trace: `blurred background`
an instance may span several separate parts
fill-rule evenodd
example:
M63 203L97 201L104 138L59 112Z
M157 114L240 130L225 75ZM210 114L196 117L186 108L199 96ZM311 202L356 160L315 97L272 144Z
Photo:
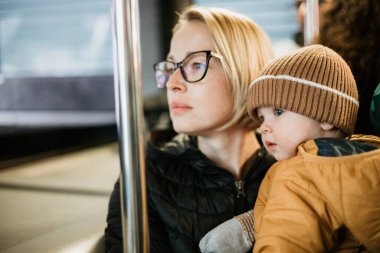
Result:
M109 0L0 0L0 140L1 144L0 159L0 168L15 158L41 153L50 153L56 149L65 149L76 146L82 147L116 140L114 104L112 36ZM141 30L142 72L144 103L148 130L155 128L157 123L161 128L168 119L164 114L159 122L160 115L166 108L163 92L155 87L153 76L152 65L159 60L164 58L169 49L171 29L176 20L176 13L191 4L227 8L250 16L268 32L274 44L292 37L298 28L295 16L294 0L243 0L229 1L225 0L167 1L142 0L140 2Z

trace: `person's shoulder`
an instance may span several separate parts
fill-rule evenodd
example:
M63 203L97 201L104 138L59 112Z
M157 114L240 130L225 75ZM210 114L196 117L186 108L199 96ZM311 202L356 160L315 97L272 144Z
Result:
M355 135L345 138L321 138L307 141L299 146L298 153L295 157L290 158L277 163L273 167L273 174L283 179L295 181L314 181L320 179L323 181L328 177L333 177L338 173L349 173L349 171L362 171L363 168L367 168L368 171L372 171L373 165L380 163L380 138L375 136L363 135Z
M184 134L178 134L174 132L154 132L148 143L146 153L146 166L148 177L156 177L176 180L177 178L181 178L186 173L194 173L194 170L199 167L199 163L202 163L205 159L204 155L198 150L195 137Z
M329 196L336 191L330 189L339 189L339 185L355 185L361 189L368 183L367 179L372 178L377 174L380 162L380 149L375 145L380 144L380 138L375 136L361 135L355 135L343 139L331 138L327 138L311 140L300 145L298 154L291 158L280 161L273 165L267 175L269 181L268 185L279 187L283 186L289 189L303 189L304 192L309 192L316 196L320 195ZM361 178L356 176L361 174Z
M150 134L149 139L147 146L147 151L148 155L179 155L183 153L189 149L195 149L194 139L195 138L185 134L179 134L170 129L166 130L162 130L153 132Z
M380 138L376 136L362 135L353 135L346 138L320 138L308 141L302 144L298 148L298 154L304 155L304 157L308 156L310 158L314 156L317 160L317 157L343 157L357 155L375 150L380 147Z
M304 160L302 156L297 155L291 158L278 161L272 165L269 171L270 175L275 176L288 177L292 174L297 170L301 168L302 169L304 165Z
M363 145L367 145L371 146L375 148L380 148L380 138L379 136L371 135L357 134L355 134L348 137L346 138L350 141L353 141L362 143Z

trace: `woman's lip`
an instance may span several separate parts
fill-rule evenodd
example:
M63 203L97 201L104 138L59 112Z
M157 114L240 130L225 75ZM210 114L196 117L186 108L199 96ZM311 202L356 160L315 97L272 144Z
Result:
M176 113L178 113L190 110L192 109L192 107L186 104L180 103L171 103L169 106L171 112Z
M172 108L187 108L191 109L192 107L184 103L183 103L174 102L170 103L169 107Z

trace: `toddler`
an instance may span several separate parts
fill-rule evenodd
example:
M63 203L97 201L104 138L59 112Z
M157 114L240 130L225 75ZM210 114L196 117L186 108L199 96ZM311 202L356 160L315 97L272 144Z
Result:
M357 90L355 80L346 62L335 51L320 45L313 45L299 50L275 60L267 66L250 86L247 109L251 118L261 123L260 129L263 143L270 154L279 161L270 168L260 187L259 194L253 210L223 223L205 236L200 243L201 252L246 252L254 245L253 252L380 252L380 148L380 138L374 136L352 135L359 107ZM232 240L238 234L240 241Z

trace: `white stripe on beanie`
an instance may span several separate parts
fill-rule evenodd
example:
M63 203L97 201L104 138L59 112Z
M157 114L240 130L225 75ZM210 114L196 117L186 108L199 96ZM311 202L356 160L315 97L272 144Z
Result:
M287 80L292 81L310 86L331 92L335 94L351 101L356 105L359 106L359 101L354 98L340 91L324 85L314 82L299 78L287 75L276 75L278 76L270 75L263 75L254 80L250 85L249 88L250 89L258 82L263 80L272 79L283 80Z

